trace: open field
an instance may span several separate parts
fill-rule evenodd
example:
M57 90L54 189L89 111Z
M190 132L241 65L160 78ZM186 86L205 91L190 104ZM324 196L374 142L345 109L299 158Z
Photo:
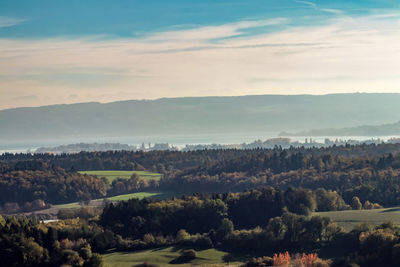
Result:
M162 174L145 171L125 171L105 170L101 170L97 171L79 171L79 173L84 174L92 175L100 177L105 177L111 184L114 179L120 178L129 179L133 173L135 173L139 175L142 179L157 180L161 179L161 175Z
M140 193L135 193L120 195L112 197L107 198L108 200L113 201L119 201L128 200L134 198L142 199L144 198L151 197L163 194L159 192L138 192Z
M119 201L126 200L134 198L143 199L143 198L159 196L169 196L169 194L166 194L162 192L136 192L138 193L133 193L121 195L119 195L107 198L108 200L113 201ZM58 205L54 205L50 208L42 210L35 211L32 213L39 214L45 214L53 216L57 216L56 215L60 209L80 208L81 206L79 202L74 202L72 203L62 204ZM91 200L89 204L86 206L95 207L99 207L103 205L103 199L94 199L96 200ZM30 214L33 212L28 212L30 213L26 213L26 214Z
M119 201L126 200L134 198L142 199L144 198L156 196L169 196L169 194L167 194L160 192L140 192L136 193L133 193L115 196L107 198L108 200L113 201ZM51 215L52 216L56 216L59 210L62 209L80 208L81 206L79 202L74 202L72 203L62 204L58 205L54 205L50 208L41 210L34 211L33 213L38 214L38 215L43 214ZM91 200L89 204L86 206L95 207L99 207L103 205L103 199L94 199L96 200ZM26 215L31 214L32 212L27 212Z
M365 223L370 223L373 225L378 225L384 222L391 221L395 224L400 224L400 207L389 208L368 210L349 210L343 211L321 212L317 212L312 215L318 215L326 217L330 217L334 221L347 230L351 230L356 224Z
M141 199L154 196L160 195L163 193L159 192L136 192L138 193L134 193L119 195L111 197L107 197L108 200L113 201L120 201L135 198ZM80 206L79 202L75 202L73 203L63 204L51 206L54 208L62 209L63 208L73 208L80 207ZM104 200L102 199L94 199L96 200L91 200L91 201L88 206L99 206L98 202L102 202Z
M220 264L221 266L226 265L226 259L228 254L229 253L214 249L201 250L197 252L197 258L185 264L170 264L170 262L180 256L181 248L171 247L164 248L146 250L135 252L130 252L126 253L122 252L117 252L103 255L105 262L107 267L130 267L134 265L146 262L157 265L162 266L179 266L183 267L195 265L216 265ZM230 262L230 264L238 265L242 262Z

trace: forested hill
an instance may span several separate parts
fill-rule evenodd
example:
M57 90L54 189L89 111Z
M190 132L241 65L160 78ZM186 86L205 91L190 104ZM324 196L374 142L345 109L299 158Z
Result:
M313 129L350 127L362 125L376 125L395 122L400 120L400 94L358 94L338 94L318 96L312 95L295 95L291 96L277 95L271 95L228 97L165 98L154 100L138 100L115 102L103 104L96 102L65 105L58 105L29 108L19 108L0 111L0 137L4 140L51 138L55 136L59 138L71 137L156 135L171 134L189 134L243 132L247 133L256 132L273 132L290 131L295 132Z
M394 135L400 135L400 121L394 123L378 125L365 125L354 127L337 128L321 129L315 129L308 131L304 131L293 133L281 133L282 136L371 136Z

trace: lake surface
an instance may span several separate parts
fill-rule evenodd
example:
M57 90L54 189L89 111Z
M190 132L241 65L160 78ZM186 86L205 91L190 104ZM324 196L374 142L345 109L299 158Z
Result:
M51 140L13 141L5 142L0 140L0 154L7 152L12 153L21 153L32 152L41 147L51 147L70 144L81 143L119 143L139 146L143 143L147 144L164 143L168 143L182 149L185 145L202 144L235 144L250 143L256 140L260 140L264 141L268 139L280 137L277 132L256 132L254 133L240 133L206 134L178 135L167 135L159 136L155 135L151 136L133 136L111 137L76 138L58 139ZM333 141L337 139L340 140L350 140L363 141L372 139L386 142L391 138L400 138L400 136L323 136L319 137L311 137L314 142L323 143L326 137ZM297 136L295 137L287 137L294 141L304 143L306 138L310 140L310 136Z

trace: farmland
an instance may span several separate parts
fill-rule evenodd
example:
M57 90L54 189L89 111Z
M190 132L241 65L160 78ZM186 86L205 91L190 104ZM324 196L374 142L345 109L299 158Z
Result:
M134 198L141 199L149 197L157 196L163 194L159 192L137 192L139 193L135 193L120 195L108 198L107 199L111 201L119 201L128 200Z
M341 211L319 212L313 214L331 218L334 221L348 231L352 229L356 225L362 223L369 223L375 226L381 224L381 223L390 221L398 225L400 224L400 207L395 207L391 208L378 209L366 210L349 210Z
M128 200L134 198L141 199L149 197L157 196L163 194L160 192L136 192L138 193L134 193L119 195L107 198L108 200L113 201L119 201ZM80 207L80 203L78 202L72 202L74 203L70 203L57 205L51 206L54 208L60 209L67 208L76 208ZM89 206L99 206L99 204L104 200L102 199L95 199L90 202Z
M145 262L162 266L174 266L170 263L179 256L182 248L172 247L168 247L166 248L156 249L152 249L135 252L124 253L118 252L108 254L104 254L103 257L107 266L120 267L128 267ZM186 264L178 264L182 267L196 265L206 265L211 264L214 266L219 264L226 265L228 258L229 253L214 249L207 249L205 250L201 250L197 252L197 257L193 260ZM240 262L231 262L231 264L240 264Z
M105 177L111 184L114 179L120 178L129 179L132 175L134 173L138 174L142 179L153 180L158 180L161 178L161 174L145 171L125 171L105 170L100 170L96 171L81 171L78 173L84 174L91 175L99 177Z

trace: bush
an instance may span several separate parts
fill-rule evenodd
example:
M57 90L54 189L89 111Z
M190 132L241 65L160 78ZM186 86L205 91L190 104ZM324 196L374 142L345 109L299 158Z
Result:
M241 266L242 267L257 267L272 266L274 265L274 261L273 258L265 256L266 257L254 258L250 261Z
M86 207L76 208L70 208L60 209L57 214L57 218L64 220L65 219L79 218L84 219L88 219L92 218L101 213L101 209L92 207L90 207L84 206Z
M362 205L359 198L356 196L354 196L351 201L351 206L353 210L360 210L362 209Z
M189 250L183 250L181 253L181 258L185 260L191 260L195 259L197 255L196 251L192 249L187 249Z
M329 261L325 261L321 259L317 259L312 263L312 267L329 267L331 266L331 262Z

